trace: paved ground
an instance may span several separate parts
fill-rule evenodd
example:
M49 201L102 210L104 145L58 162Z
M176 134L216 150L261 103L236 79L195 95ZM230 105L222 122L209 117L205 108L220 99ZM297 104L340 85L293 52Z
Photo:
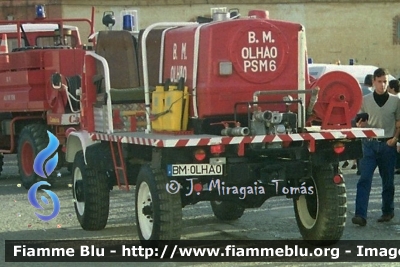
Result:
M134 218L134 190L127 192L120 191L116 188L111 192L110 214L107 226L103 231L86 231L82 230L76 218L71 196L70 177L66 170L61 169L61 177L52 189L58 196L61 204L60 215L50 222L44 222L36 218L34 213L36 210L30 204L27 197L27 190L20 186L15 157L6 155L4 169L0 179L0 201L2 209L0 227L0 266L4 266L4 240L45 239L53 240L74 239L97 239L134 240L138 239ZM246 210L244 216L237 221L229 223L222 223L213 216L209 203L200 203L183 209L183 220L182 239L203 239L212 240L216 239L233 240L302 240L295 221L292 201L281 197L269 199L260 209ZM375 221L381 215L380 208L380 179L376 175L371 195L369 213L370 218L366 227L357 227L351 224L351 219L354 214L354 201L357 176L353 170L344 169L347 188L348 203L347 222L342 240L398 240L400 236L400 213L389 223L380 224ZM267 265L294 266L313 265L318 266L323 263L267 263L240 263L235 266L262 266ZM161 266L232 266L234 263L215 263L211 264L201 263L166 263ZM55 266L50 263L15 263L6 266ZM112 266L117 265L110 263L89 263L88 266ZM135 266L151 266L151 263L134 263ZM396 176L395 182L398 189L400 185L400 176ZM400 205L400 198L397 194L395 201L396 208ZM56 266L71 266L67 263L61 263ZM345 263L349 266L354 266L354 263ZM358 263L367 266L375 264ZM123 262L117 266L126 266ZM324 265L335 265L326 262ZM385 266L391 266L387 262Z

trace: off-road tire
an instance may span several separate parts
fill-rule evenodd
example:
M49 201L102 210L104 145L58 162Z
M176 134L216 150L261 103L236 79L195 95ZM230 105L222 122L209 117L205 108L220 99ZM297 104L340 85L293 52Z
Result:
M328 245L335 244L341 237L344 230L346 218L347 203L346 190L344 181L340 184L333 183L334 169L332 165L314 167L312 179L307 181L307 188L313 185L313 194L301 195L298 199L294 199L294 208L296 221L303 239L313 244L320 245Z
M136 185L135 201L136 224L140 241L161 240L179 240L180 236L182 216L182 207L180 194L171 194L166 191L166 186L169 181L166 175L162 170L152 168L147 164L142 166L139 172Z
M22 184L27 190L35 183L42 179L42 178L35 173L33 167L34 161L38 153L48 146L49 139L47 133L47 126L43 124L31 124L25 126L22 130L19 135L17 152L17 156L19 172Z
M224 221L230 221L239 219L243 214L245 210L245 207L236 202L228 201L210 201L211 206L214 214L217 219Z
M104 229L107 223L109 212L110 192L108 184L108 179L105 172L98 171L94 168L85 165L83 151L78 151L75 156L72 170L73 182L72 190L75 210L79 223L84 230L99 230Z

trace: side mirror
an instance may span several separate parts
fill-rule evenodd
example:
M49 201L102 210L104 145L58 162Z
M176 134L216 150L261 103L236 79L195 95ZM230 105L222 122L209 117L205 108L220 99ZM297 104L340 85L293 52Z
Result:
M115 24L116 20L115 22L114 12L112 11L107 11L103 13L103 15L102 22L104 26L105 26L110 30L112 30L112 28Z
M61 74L57 73L53 73L51 77L51 80L53 89L61 89L62 86L61 81Z

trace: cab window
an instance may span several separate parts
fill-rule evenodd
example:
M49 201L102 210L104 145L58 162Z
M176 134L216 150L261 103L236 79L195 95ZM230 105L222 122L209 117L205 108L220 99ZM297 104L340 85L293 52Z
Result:
M60 37L58 36L40 36L36 38L36 45L39 46L43 47L48 46L54 46L63 45L67 46L76 47L76 44L75 37L70 35L64 35L64 43L62 43Z
M7 40L8 50L10 53L13 49L18 48L18 42L17 38L8 38ZM24 47L25 45L25 40L23 39L21 39L21 46Z

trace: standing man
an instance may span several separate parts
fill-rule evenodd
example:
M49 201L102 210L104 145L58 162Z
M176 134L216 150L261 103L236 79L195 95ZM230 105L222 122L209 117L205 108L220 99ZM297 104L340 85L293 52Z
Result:
M357 184L356 207L355 215L352 219L353 224L365 226L367 222L367 213L372 180L375 169L378 167L382 182L382 215L377 222L389 222L394 216L394 174L396 155L396 146L400 132L400 101L398 97L388 93L387 89L388 81L388 71L379 67L373 74L373 84L374 92L363 97L362 107L360 112L369 114L369 119L366 121L359 120L356 127L384 128L384 138L374 138L363 140L363 157L360 161L360 165L361 175Z

